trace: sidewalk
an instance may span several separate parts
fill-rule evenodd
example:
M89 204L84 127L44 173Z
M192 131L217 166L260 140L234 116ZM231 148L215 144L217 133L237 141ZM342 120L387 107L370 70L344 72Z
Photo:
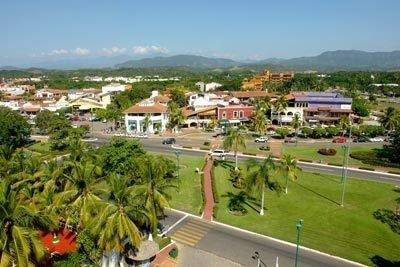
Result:
M176 261L175 261L169 257L169 253L173 248L178 247L173 243L171 243L171 244L166 247L165 247L158 253L157 253L156 257L152 263L151 264L152 267L174 267L177 265Z
M208 159L203 171L204 171L203 177L204 181L204 194L206 199L206 203L204 209L202 218L211 222L213 214L214 201L212 189L211 173L211 169L213 164L213 160L212 159Z

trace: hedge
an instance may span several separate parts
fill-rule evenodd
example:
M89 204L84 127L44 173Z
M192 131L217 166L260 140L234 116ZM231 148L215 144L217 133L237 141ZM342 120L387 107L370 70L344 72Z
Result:
M298 161L307 162L311 163L314 161L307 159L298 159Z
M244 152L241 154L248 155L255 156L258 154L254 153L248 152Z
M206 204L206 200L204 190L204 174L202 174L201 177L201 188L202 202L201 206L199 210L199 211L200 216L203 212L204 208Z
M380 166L396 168L400 168L400 164L393 163L384 158L380 156L379 156L377 151L371 150L373 151L359 151L350 153L350 157L361 161L365 164L369 165Z
M205 146L201 147L200 146L200 150L206 150L207 151L211 149L208 147L203 147Z
M362 167L358 167L358 169L367 170L371 171L375 171L375 169L370 167L364 167L360 166Z
M212 165L211 170L211 175L212 189L214 201L215 203L219 203L219 196L217 190L215 178L214 168L215 169L214 165Z
M342 164L332 163L326 163L329 165L342 167L343 165Z
M320 148L318 151L318 153L324 155L329 156L333 156L337 154L335 153L337 153L335 149L327 148Z
M388 173L393 174L395 174L400 175L400 171L388 171Z
M185 148L192 149L192 146L188 146L184 145L181 147Z
M218 211L219 209L217 205L214 205L213 210L213 218L215 218L216 220L218 213Z

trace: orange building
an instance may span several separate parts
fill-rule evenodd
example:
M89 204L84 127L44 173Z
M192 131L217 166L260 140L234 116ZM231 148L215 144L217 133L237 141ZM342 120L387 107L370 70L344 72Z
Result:
M269 70L265 70L258 76L254 76L249 80L245 79L242 83L242 89L246 89L246 90L250 89L257 90L263 90L264 88L264 82L281 83L288 80L292 79L294 77L294 73L292 72L270 72Z

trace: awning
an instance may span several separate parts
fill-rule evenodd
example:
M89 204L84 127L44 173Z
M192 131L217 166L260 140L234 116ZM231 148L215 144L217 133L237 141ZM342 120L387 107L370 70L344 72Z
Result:
M219 122L219 125L224 126L229 125L230 121L226 119L223 119L219 120L218 124Z

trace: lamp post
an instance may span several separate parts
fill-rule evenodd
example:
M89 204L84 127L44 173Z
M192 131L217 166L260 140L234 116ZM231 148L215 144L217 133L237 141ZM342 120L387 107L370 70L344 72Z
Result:
M343 208L344 204L345 190L347 179L348 163L350 148L351 139L352 129L352 124L350 120L349 140L346 145L343 146L344 150L344 162L342 172L342 188L341 205Z
M252 259L257 260L257 267L261 267L262 266L267 267L267 265L261 260L260 255L258 251L255 251L253 257L252 255Z
M178 164L177 168L177 172L178 178L179 180L180 170L180 157L181 151L177 149L175 150L174 151L175 156L176 154L177 160L177 166Z
M296 267L300 266L298 264L299 244L300 246L300 235L301 229L303 225L303 219L301 219L296 223L297 235L296 252L295 263L295 267Z

